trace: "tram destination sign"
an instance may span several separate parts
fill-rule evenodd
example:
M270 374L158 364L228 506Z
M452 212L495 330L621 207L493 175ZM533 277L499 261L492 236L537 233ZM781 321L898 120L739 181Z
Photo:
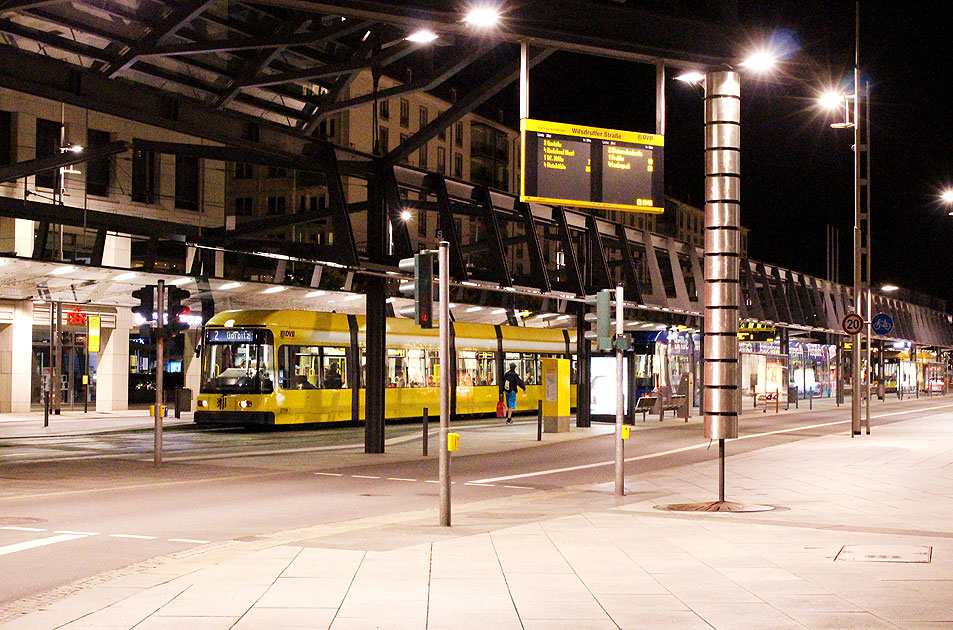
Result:
M521 201L659 214L663 212L663 155L664 137L660 135L582 126L570 124L524 119L521 123L522 152L521 157Z

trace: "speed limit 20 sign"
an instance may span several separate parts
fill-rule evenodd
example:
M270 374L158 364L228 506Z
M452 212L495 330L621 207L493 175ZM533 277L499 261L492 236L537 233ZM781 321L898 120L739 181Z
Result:
M852 335L857 335L863 330L865 323L863 318L856 313L849 313L842 319L842 327L845 332Z

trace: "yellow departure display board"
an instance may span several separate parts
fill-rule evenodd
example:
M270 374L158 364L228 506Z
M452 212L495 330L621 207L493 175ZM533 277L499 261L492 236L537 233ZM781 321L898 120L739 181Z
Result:
M521 120L522 153L521 158L521 201L650 213L663 213L663 155L664 137L660 135L607 129L526 119Z

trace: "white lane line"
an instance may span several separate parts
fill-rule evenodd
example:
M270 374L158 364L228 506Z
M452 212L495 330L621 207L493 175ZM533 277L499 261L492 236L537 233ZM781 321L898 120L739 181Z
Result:
M440 483L440 481L438 480L424 480L424 483Z
M109 534L110 537L122 538L127 539L140 539L147 540L156 539L156 536L137 535L127 534Z
M359 475L351 475L352 478L369 479L380 479L380 477L379 476Z
M315 475L325 476L340 477L343 475L340 473L316 472L312 473Z
M53 533L60 534L68 534L88 536L96 536L100 533L90 532L78 531L64 530L58 530Z
M473 483L480 484L543 476L614 465L614 460L532 472L477 480ZM743 435L736 439L749 439L773 435L796 432L851 423L850 419L838 421L800 426L753 434ZM703 443L624 459L625 463L661 457L689 451L709 448L710 444L707 441ZM872 415L872 419L877 418L923 412L949 408L953 405L948 404L932 407L907 410L882 414Z
M0 555L4 555L61 542L84 538L85 536L81 535L65 534L23 542L2 547L0 547Z
M471 486L492 487L493 487L493 484L482 483L478 482L465 482L464 485Z
M186 543L195 544L205 544L211 542L207 540L190 539L182 538L170 538L169 541L174 542Z
M13 526L3 526L5 527L0 527L0 529L6 530L19 531L38 532L47 531L46 529L40 528L25 527Z
M387 480L397 481L408 482L414 482L418 481L417 479L407 478L392 478L388 477Z
M512 489L534 489L536 488L525 486L507 485L503 485L502 487Z

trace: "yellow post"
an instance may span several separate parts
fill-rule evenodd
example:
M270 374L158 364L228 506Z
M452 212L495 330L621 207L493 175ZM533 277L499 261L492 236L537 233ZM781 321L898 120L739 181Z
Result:
M543 413L544 433L566 432L570 430L570 361L566 359L542 358L543 396Z

